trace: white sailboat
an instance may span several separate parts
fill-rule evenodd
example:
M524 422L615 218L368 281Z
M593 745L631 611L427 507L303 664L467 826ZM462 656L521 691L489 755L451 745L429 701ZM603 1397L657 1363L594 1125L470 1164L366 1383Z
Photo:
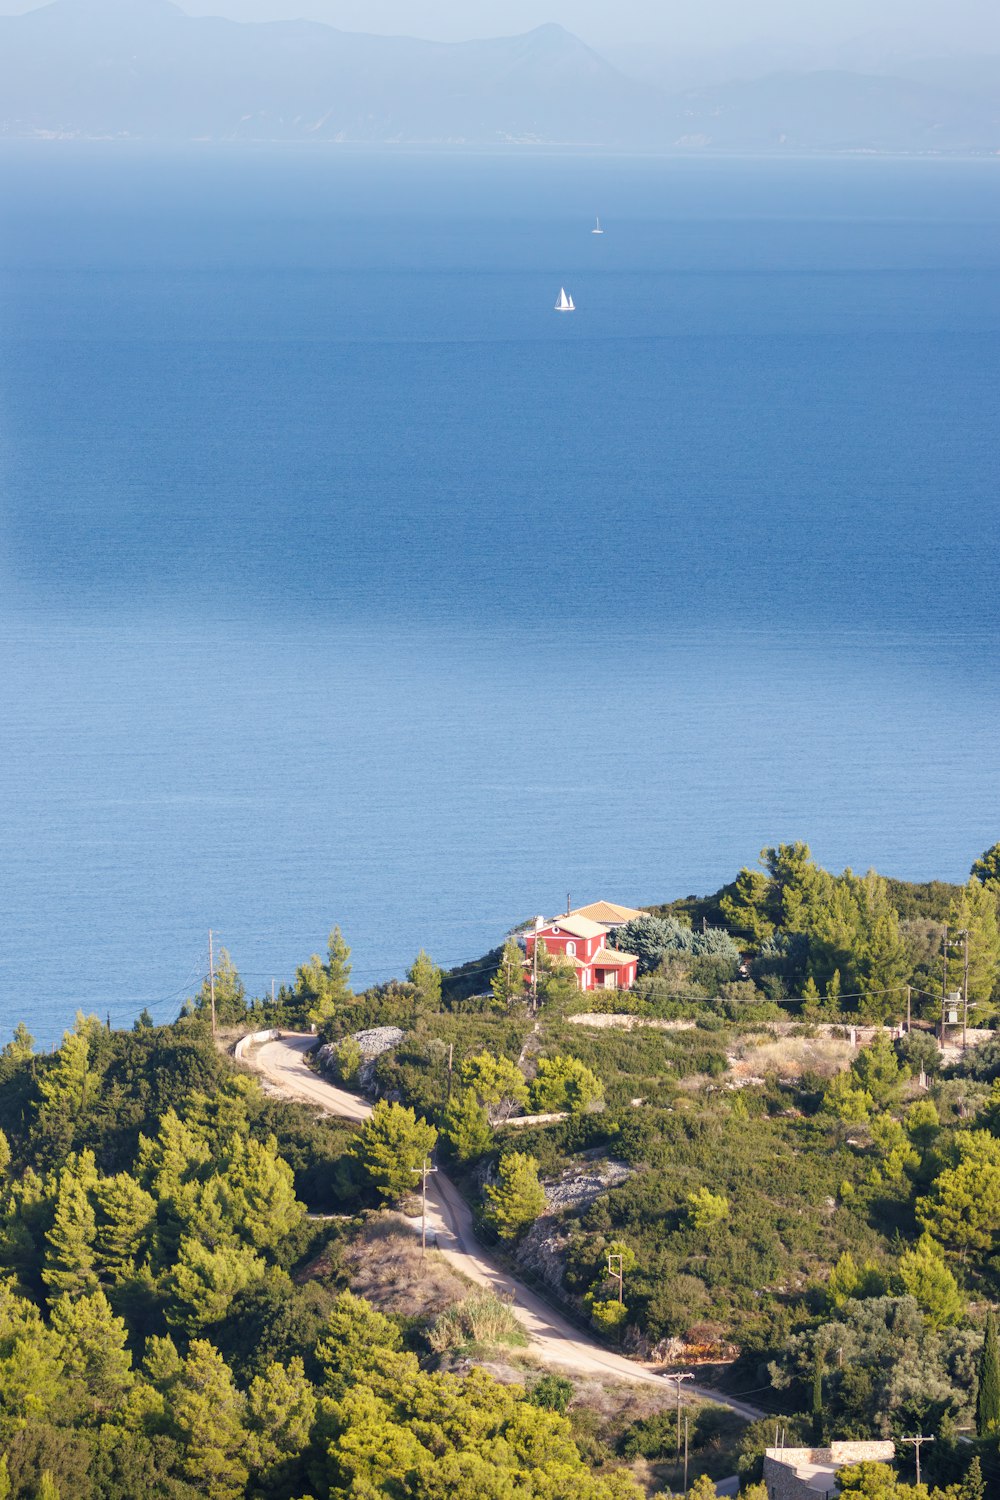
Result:
M567 295L565 288L561 288L559 298L555 306L555 310L563 312L568 311L575 311L575 306L572 297Z
M600 224L599 216L595 216L595 226L590 233L597 235L602 235L604 232Z

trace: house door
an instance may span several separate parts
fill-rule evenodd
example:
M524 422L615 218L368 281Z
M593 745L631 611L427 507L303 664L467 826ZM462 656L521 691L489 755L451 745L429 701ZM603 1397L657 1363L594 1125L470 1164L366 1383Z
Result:
M607 989L617 989L617 971L613 970L608 970L604 972L603 987Z

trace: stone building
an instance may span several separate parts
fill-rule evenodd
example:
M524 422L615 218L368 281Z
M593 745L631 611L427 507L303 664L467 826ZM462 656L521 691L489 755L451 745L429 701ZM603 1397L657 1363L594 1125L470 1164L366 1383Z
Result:
M765 1451L763 1477L769 1500L830 1500L839 1493L836 1481L836 1472L845 1466L870 1461L891 1463L896 1455L892 1441L841 1441L824 1448L770 1448Z

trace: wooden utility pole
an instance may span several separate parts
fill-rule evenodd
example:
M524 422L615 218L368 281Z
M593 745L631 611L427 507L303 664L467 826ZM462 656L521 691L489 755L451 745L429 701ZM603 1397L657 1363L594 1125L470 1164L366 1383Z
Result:
M213 932L210 928L209 933L209 978L211 1013L211 1029L213 1038L216 1034L216 1016L214 970Z
M533 1013L537 1013L538 1003L538 947L539 941L537 925L532 950L532 976L531 1007Z
M676 1446L678 1455L680 1454L681 1438L681 1382L688 1380L693 1380L694 1376L689 1372L670 1372L664 1377L676 1381Z
M623 1305L623 1255L619 1253L608 1253L607 1260L608 1277L618 1281L618 1299L619 1305Z
M683 1484L685 1495L688 1489L689 1447L689 1423L688 1412L684 1413L684 1475Z
M945 1039L945 1029L947 1018L948 990L948 956L950 944L949 939L949 928L947 923L944 928L942 942L943 977L942 982L942 999L941 1030L942 1044Z
M902 1442L914 1445L915 1453L916 1485L920 1485L920 1476L921 1472L920 1463L920 1451L923 1443L931 1443L935 1440L933 1436L926 1436L922 1434L913 1436L903 1437Z
M429 1158L425 1157L422 1166L410 1169L421 1176L421 1257L424 1258L426 1254L426 1210L427 1176L439 1170L430 1164Z
M969 951L969 932L967 928L960 934L964 940L963 975L963 1053L967 1046L967 1040L969 1001L968 997L970 956Z
M912 987L907 983L906 990L906 1003L907 1007L906 1014L906 1027L907 1035L909 1035L911 1030L911 1005Z

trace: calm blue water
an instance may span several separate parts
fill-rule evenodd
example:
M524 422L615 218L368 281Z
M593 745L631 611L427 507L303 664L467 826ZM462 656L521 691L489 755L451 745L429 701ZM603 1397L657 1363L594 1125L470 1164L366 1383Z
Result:
M0 152L0 644L2 648L0 1042L21 1015L48 1042L80 1005L125 1022L144 1004L165 1019L199 980L212 925L258 992L290 975L338 919L352 944L359 983L401 971L422 943L444 964L482 953L514 919L602 896L638 903L716 887L769 841L805 836L825 864L958 879L1000 833L997 412L1000 407L1000 168L996 163L687 161L244 151L141 155L125 148L39 147ZM578 302L572 318L551 311L561 283Z

